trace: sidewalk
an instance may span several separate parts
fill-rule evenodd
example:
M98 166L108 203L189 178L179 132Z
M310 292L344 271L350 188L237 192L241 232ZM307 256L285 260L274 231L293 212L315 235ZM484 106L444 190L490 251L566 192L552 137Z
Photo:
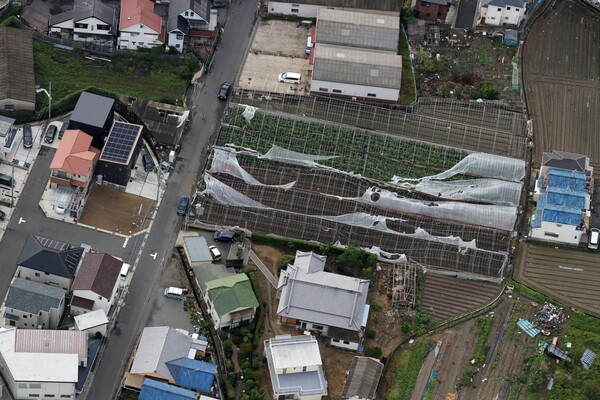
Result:
M260 259L253 250L250 250L249 254L252 261L259 269L267 279L270 284L275 288L277 288L278 282L278 281Z

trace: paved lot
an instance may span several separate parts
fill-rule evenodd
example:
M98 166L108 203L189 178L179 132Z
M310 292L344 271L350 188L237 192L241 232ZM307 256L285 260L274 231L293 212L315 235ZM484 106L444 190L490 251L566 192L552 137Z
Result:
M305 52L307 39L310 34L310 30L303 26L299 28L295 22L279 21L262 21L259 27L239 79L238 86L244 89L248 89L293 94L303 94L309 92L308 80L309 82L308 71L313 68L308 63L308 56ZM279 83L277 78L281 72L296 72L302 74L303 83L299 85Z

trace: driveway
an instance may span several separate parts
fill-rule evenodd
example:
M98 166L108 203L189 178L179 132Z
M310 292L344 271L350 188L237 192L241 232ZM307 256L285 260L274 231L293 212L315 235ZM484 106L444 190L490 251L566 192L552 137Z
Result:
M472 29L475 24L475 16L477 13L479 6L479 0L460 0L455 21L453 28L466 29Z

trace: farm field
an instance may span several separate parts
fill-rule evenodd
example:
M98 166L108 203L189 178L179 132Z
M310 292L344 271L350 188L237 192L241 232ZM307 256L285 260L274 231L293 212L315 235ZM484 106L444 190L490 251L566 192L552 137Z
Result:
M524 87L527 99L528 108L533 124L536 163L540 164L542 152L557 150L573 152L588 155L594 167L600 167L600 136L596 133L600 122L600 113L595 111L600 101L600 49L597 44L600 40L600 19L598 13L577 2L556 2L554 7L547 10L534 24L525 43L523 50L523 65Z
M405 110L393 109L332 98L313 96L283 95L276 93L256 92L239 90L232 93L231 102L250 105L272 111L277 111L310 118L315 118L356 127L384 132L394 136L408 138L441 145L517 158L524 158L527 150L526 121L523 113L518 110L502 108L495 110L493 105L485 105L472 102L445 100L438 102L434 110L421 114L415 106ZM453 117L447 118L450 113Z
M516 280L566 304L579 308L596 316L600 316L600 254L591 252L557 248L529 243L524 243L520 260L515 275Z

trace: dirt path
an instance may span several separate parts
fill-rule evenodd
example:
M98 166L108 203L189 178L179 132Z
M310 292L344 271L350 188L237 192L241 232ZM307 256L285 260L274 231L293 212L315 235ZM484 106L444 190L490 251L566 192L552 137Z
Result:
M430 351L425 359L420 371L416 384L411 397L411 400L421 400L424 395L435 364L437 358L435 349Z

